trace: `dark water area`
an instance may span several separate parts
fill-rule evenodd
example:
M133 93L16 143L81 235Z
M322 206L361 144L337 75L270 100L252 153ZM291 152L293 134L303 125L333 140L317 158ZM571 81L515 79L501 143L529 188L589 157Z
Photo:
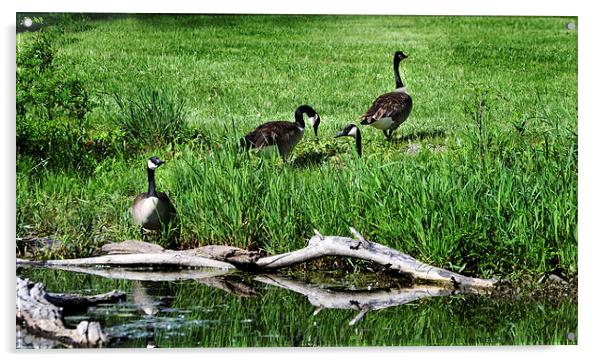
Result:
M151 273L138 271L134 274L114 272L111 277L66 271L31 268L19 268L16 275L45 284L47 292L58 293L99 294L117 290L127 293L125 300L112 304L99 304L65 317L65 324L72 329L82 320L98 321L110 339L109 348L190 347L398 346L435 345L518 345L577 344L577 297L548 297L544 294L497 293L489 294L467 294L434 286L418 286L398 285L375 276L371 278L336 278L327 274L298 277L233 273L211 276L197 274L193 271L183 271L179 274L165 273L163 281L144 281ZM31 335L17 325L17 349L66 347L61 343ZM126 275L129 279L119 278Z

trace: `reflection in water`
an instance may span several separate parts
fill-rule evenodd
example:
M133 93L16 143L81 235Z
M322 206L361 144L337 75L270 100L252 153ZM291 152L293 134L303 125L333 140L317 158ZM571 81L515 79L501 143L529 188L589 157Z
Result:
M214 274L190 270L160 274L134 270L111 270L112 276L119 275L118 280L102 273L104 269L89 269L94 275L53 270L19 269L18 274L46 284L52 292L80 292L86 289L97 294L116 288L128 293L127 301L116 304L99 305L89 308L85 315L71 316L67 323L77 324L77 319L86 318L99 321L105 332L111 336L111 347L157 347L334 346L463 345L486 344L577 344L577 305L571 298L551 304L545 299L496 298L433 286L388 286L381 280L364 284L347 279L347 285L330 288L318 281L304 282L283 276L228 273ZM57 348L61 345L47 344L42 348ZM21 343L20 348L33 348ZM151 281L154 277L162 281Z
M147 348L156 348L154 320L154 316L160 311L159 306L161 303L154 297L150 295L151 291L156 290L160 290L160 283L154 282L133 281L132 284L133 289L132 292L132 298L133 302L144 315L144 319L146 322L146 329L147 333L145 339Z

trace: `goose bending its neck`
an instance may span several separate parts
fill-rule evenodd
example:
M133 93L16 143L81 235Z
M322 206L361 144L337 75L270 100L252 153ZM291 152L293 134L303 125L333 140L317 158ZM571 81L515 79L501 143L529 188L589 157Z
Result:
M301 105L296 110L294 116L296 122L278 121L274 121L265 123L259 126L250 132L241 139L241 145L245 148L261 149L273 146L277 147L282 158L286 160L297 143L302 139L305 129L304 113L308 118L308 122L312 125L316 138L317 136L317 130L320 123L320 116L313 108L307 105Z
M408 57L401 51L397 51L394 56L393 61L396 89L392 92L386 93L378 97L367 111L360 117L362 125L369 125L382 130L386 138L390 139L393 133L408 117L412 108L412 99L408 93L406 88L401 79L399 72L399 63Z
M347 136L355 138L356 150L359 157L363 156L362 155L361 133L359 129L356 125L352 124L349 124L341 131L336 134L335 138L339 137L343 137Z

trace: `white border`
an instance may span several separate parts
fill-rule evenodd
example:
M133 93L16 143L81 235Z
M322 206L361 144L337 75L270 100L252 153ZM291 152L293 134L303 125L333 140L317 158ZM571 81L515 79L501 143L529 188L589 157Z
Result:
M62 0L56 1L22 0L17 3L2 4L3 33L2 72L6 79L1 90L3 117L2 165L7 169L1 182L5 193L14 197L14 80L15 12L65 12L220 13L379 14L420 15L512 15L579 16L579 218L579 347L558 347L418 348L400 348L286 349L245 349L223 350L209 349L155 351L151 353L141 350L61 353L55 351L45 352L43 357L31 352L14 354L14 330L12 326L12 302L15 294L3 293L11 296L2 298L6 319L3 324L7 333L2 334L3 351L10 354L4 357L19 359L59 358L64 361L81 360L81 353L94 360L108 358L105 354L116 355L138 353L146 353L143 358L152 361L165 360L165 353L176 353L178 358L260 359L265 360L333 358L335 354L345 359L363 359L374 353L380 358L451 361L464 361L471 357L503 360L520 357L562 361L592 357L598 346L600 318L596 288L596 266L600 257L600 232L595 226L600 223L600 165L598 139L602 120L599 115L600 94L596 91L600 83L600 12L595 11L594 2L582 0L566 1L557 0L537 1L515 0L411 0L322 1L308 0L293 2L228 0L197 2L191 0L147 1L128 2L121 0L86 1ZM5 288L12 288L14 281L14 206L3 202L4 257Z

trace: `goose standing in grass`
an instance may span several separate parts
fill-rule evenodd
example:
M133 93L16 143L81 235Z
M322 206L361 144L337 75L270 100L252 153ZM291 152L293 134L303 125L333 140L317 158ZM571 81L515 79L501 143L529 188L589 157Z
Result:
M295 122L279 121L274 121L265 123L259 126L245 136L241 141L242 147L249 148L260 149L272 146L276 146L282 158L286 161L293 149L303 136L305 127L304 114L308 115L308 120L314 129L315 136L317 137L317 130L320 123L320 117L313 108L307 105L302 105L297 108L295 112Z
M148 192L142 193L135 198L131 209L131 213L136 224L147 230L161 230L162 226L170 223L176 216L176 211L167 194L157 191L155 185L155 170L165 162L157 157L152 156L147 162L148 188Z
M335 138L339 137L343 137L347 136L355 138L356 148L359 157L362 157L361 133L359 129L356 125L352 124L349 124L341 131L336 134Z
M399 63L408 56L401 51L397 51L393 59L396 88L393 92L383 94L376 99L366 113L361 116L361 124L364 125L368 124L378 129L381 129L388 140L391 138L392 134L408 117L412 109L412 99L408 93L399 75Z

